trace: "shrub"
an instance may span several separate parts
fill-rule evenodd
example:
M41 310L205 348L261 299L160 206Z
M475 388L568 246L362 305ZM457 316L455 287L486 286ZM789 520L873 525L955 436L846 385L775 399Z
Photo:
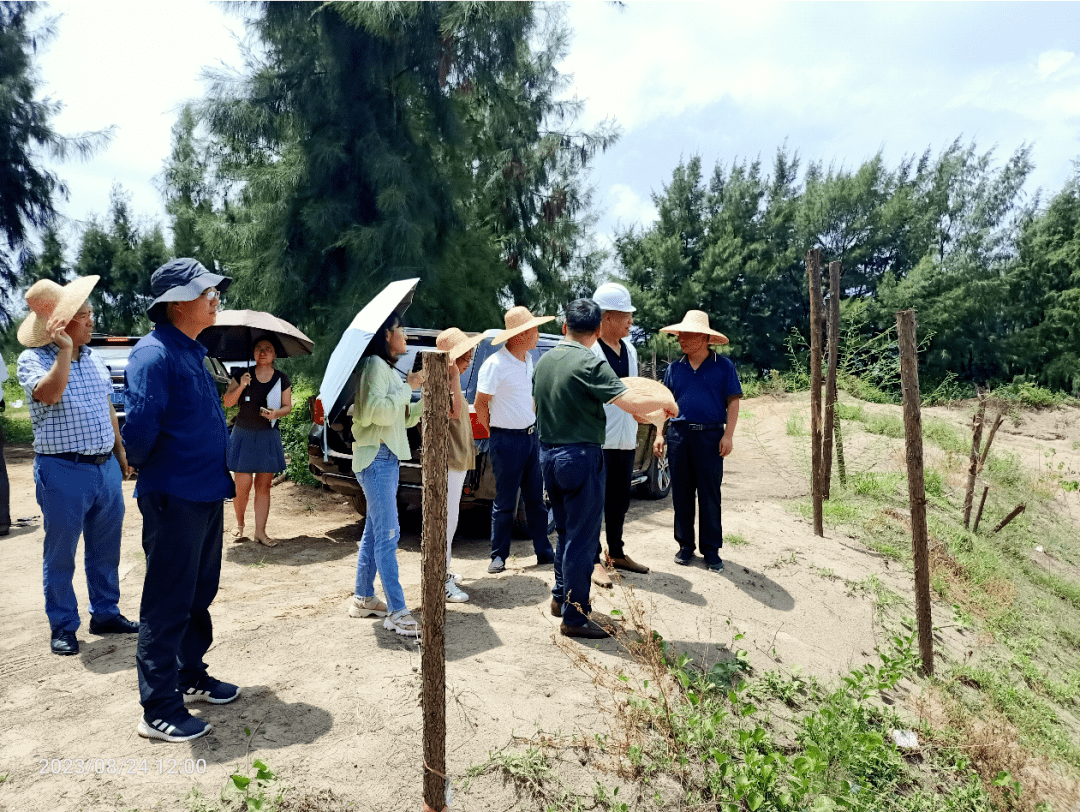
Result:
M284 450L288 461L287 474L289 479L299 484L319 486L319 481L313 477L308 468L307 438L311 423L311 416L307 401L310 396L316 394L315 385L309 378L298 375L291 377L293 408L290 414L281 419L279 423Z
M23 418L11 418L3 414L0 418L1 423L2 421L5 443L28 444L32 443L34 439L31 420Z
M1076 403L1076 399L1062 392L1055 392L1027 381L1016 381L994 390L994 394L1004 399L1017 402L1025 406L1036 408L1047 408L1068 403Z

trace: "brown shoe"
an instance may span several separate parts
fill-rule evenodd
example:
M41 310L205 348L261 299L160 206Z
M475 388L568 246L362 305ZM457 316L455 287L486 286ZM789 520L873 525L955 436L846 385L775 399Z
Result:
M612 582L608 574L602 564L595 563L591 579L594 584L602 588L612 588Z
M611 636L604 628L592 621L588 621L585 625L577 626L569 626L565 622L560 625L560 633L565 636L588 639L606 639Z
M550 602L550 612L552 616L557 617L562 617L562 606L559 602L552 598Z
M641 574L647 574L651 570L646 566L636 562L628 556L620 558L609 558L609 564L614 568Z

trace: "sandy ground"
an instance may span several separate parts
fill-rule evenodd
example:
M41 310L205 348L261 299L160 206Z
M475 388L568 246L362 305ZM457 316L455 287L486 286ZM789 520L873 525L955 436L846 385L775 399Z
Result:
M134 666L135 636L94 636L88 632L84 576L74 579L84 614L79 657L52 656L41 588L41 521L0 540L0 568L5 574L5 608L0 639L0 777L0 810L181 810L192 787L216 798L232 772L249 772L253 759L265 759L297 795L328 788L361 810L419 810L422 776L419 653L417 645L383 630L380 622L347 617L361 525L342 497L286 483L274 489L270 532L282 542L276 549L226 541L220 592L212 609L216 640L206 659L214 676L243 685L243 696L230 706L193 706L214 725L211 735L188 744L151 743L134 733L140 715ZM785 432L790 414L809 415L805 395L747 400L724 479L724 529L746 543L724 547L725 574L675 565L670 501L633 500L626 528L627 551L654 569L648 576L629 575L616 588L593 594L599 612L626 605L628 586L648 610L653 626L678 647L709 663L730 656L729 647L747 649L755 668L801 665L806 673L830 677L870 660L882 634L868 593L850 587L874 574L884 586L911 599L911 573L835 531L822 540L787 502L808 493L808 440ZM493 752L542 733L557 736L609 732L609 697L574 660L583 651L599 668L633 669L633 662L615 641L585 646L561 638L547 610L552 567L537 567L528 542L517 542L505 573L489 576L485 525L466 513L455 549L455 567L472 601L447 607L447 769L455 781ZM1046 447L1080 471L1079 434L1075 410L1041 414L1000 434L998 441L1038 467ZM121 612L137 618L144 569L138 507L128 498L121 566ZM897 469L899 443L852 429L845 440L851 470ZM503 810L515 807L514 790L485 775L456 793L452 809ZM7 447L13 517L36 516L30 451ZM420 604L419 522L407 522L398 557L407 600L412 608ZM936 416L965 427L970 417L961 410L934 410ZM78 771L77 760L103 759L105 772ZM947 624L952 611L939 605L934 621ZM947 640L951 649L977 645L977 640ZM226 505L226 531L234 526L231 505ZM746 637L733 646L736 629Z

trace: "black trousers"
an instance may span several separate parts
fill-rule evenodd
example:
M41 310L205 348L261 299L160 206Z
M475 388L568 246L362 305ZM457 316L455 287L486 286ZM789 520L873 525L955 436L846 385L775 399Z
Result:
M160 492L138 496L138 504L143 517L143 548L146 555L146 573L140 609L140 629L136 657L141 702L147 717L168 719L183 711L183 698L179 691L194 684L207 673L203 657L213 641L212 625L209 608L218 590L222 554L223 502L194 502Z
M722 545L721 502L721 487L723 475L723 459L720 455L719 445L723 435L723 428L693 431L678 422L672 422L667 437L671 482L671 490L674 512L674 536L682 549L693 552L695 545L695 506L700 508L700 532L697 539L697 545L706 562L713 563L719 559L719 551Z
M629 507L634 458L636 453L634 449L604 449L605 466L607 471L604 508L605 532L608 554L611 558L624 558L623 529L626 514Z
M10 516L10 487L8 474L6 464L3 453L5 440L3 423L0 420L0 531L8 531L11 523Z

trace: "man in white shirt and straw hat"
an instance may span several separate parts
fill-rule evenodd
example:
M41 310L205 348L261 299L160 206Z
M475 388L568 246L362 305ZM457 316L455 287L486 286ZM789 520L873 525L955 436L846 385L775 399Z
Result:
M728 337L711 328L707 313L691 309L680 323L662 328L662 332L676 334L684 357L670 365L665 373L664 384L674 394L680 414L668 423L667 440L674 519L674 536L679 545L675 564L689 565L695 553L695 497L699 507L700 523L697 545L709 570L722 573L724 565L719 553L722 546L721 491L724 458L731 454L742 392L734 363L709 347L728 343ZM658 457L664 450L665 438L661 434L655 442L654 450Z
M533 362L528 353L538 345L538 325L554 320L555 316L534 316L526 307L517 306L507 311L504 317L505 329L493 338L492 345L506 344L486 359L479 371L475 404L477 419L490 433L488 452L496 482L496 495L492 505L490 573L502 572L510 552L511 532L519 490L524 504L528 531L540 566L554 561L554 551L547 537L548 518L543 499L543 483L539 460L539 444L533 400Z
M99 277L88 275L61 286L50 280L39 280L24 294L31 312L18 329L18 341L28 348L18 358L18 377L29 402L36 454L34 468L37 500L42 510L44 528L43 573L46 612L51 628L50 650L57 655L74 655L80 651L76 633L81 623L73 584L76 553L80 534L84 541L84 559L91 615L91 634L137 633L140 625L120 615L118 569L124 511L122 479L130 473L116 415L108 397L112 391L111 376L102 361L88 347L93 327L93 309L87 300Z
M638 423L634 416L613 403L604 405L606 417L606 434L603 449L606 472L604 515L608 562L617 569L643 574L649 572L649 568L635 561L624 552L623 527L630 500L631 484L637 443ZM592 297L600 309L602 318L598 340L592 346L593 355L605 359L620 379L638 376L638 360L636 350L628 340L635 310L628 289L619 283L609 282L598 287ZM601 586L610 586L608 579L597 558L594 567L593 582Z

